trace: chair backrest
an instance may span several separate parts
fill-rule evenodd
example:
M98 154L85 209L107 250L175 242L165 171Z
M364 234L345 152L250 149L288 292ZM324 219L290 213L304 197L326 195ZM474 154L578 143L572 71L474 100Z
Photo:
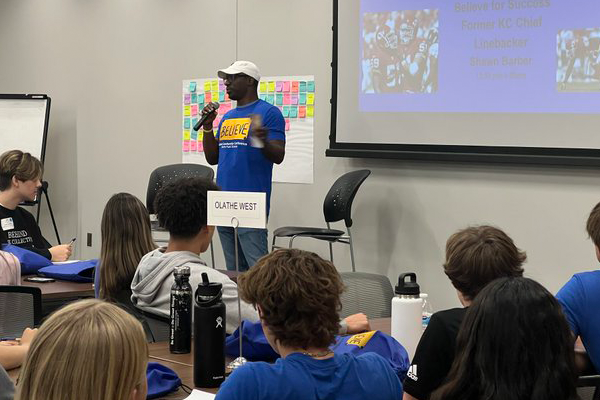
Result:
M334 183L328 192L325 198L323 208L324 216L326 222L336 222L343 219L347 228L352 226L351 211L352 203L359 188L366 178L370 175L371 171L366 169L349 172L339 177Z
M170 320L169 318L150 313L144 310L138 309L146 324L141 323L150 330L151 336L154 342L165 341L169 340L170 332Z
M589 375L585 376L580 376L577 383L578 388L577 392L581 400L600 400L600 375Z
M146 206L150 214L155 214L154 205L154 200L157 193L162 187L169 183L182 178L196 177L205 178L210 180L214 180L214 170L210 167L198 164L184 163L179 164L173 164L160 167L157 168L151 173L147 189L146 202Z
M40 324L42 316L42 308L41 291L38 287L0 285L0 337L20 337L24 329L28 327L36 327Z
M391 315L391 302L394 295L394 291L390 282L387 276L377 274L358 272L344 272L340 274L346 287L346 289L341 297L342 309L340 315L343 318L356 313L362 313L366 314L368 318L389 318Z

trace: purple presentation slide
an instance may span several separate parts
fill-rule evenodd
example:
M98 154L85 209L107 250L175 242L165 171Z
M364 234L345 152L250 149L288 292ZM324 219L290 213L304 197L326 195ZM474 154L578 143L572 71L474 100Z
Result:
M365 112L463 112L520 113L600 113L600 0L491 0L469 1L431 0L361 0L360 12L359 108Z

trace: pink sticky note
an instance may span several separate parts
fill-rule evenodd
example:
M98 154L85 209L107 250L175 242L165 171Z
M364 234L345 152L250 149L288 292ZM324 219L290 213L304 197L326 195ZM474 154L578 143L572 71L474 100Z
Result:
M298 103L298 95L296 94L292 94L291 97L291 104L293 105L297 105Z
M290 81L284 81L283 84L283 91L285 92L289 92L290 90Z
M277 92L281 92L283 89L283 82L281 81L277 81L276 84L276 90Z
M285 131L289 131L290 129L290 121L289 119L285 119Z
M299 88L299 82L297 81L292 81L291 86L291 91L294 92L298 92Z
M191 94L185 94L184 97L184 104L190 104L191 100Z
M193 116L197 116L198 114L198 105L196 104L192 105L191 106L191 115Z
M306 106L299 106L298 111L298 117L301 118L305 118L306 116Z
M184 139L182 148L183 152L189 152L190 150L190 142L189 140L185 140Z
M285 105L289 105L291 102L291 97L289 93L285 93L283 97L283 104Z
M208 103L212 101L212 97L211 92L205 92L205 103Z
M195 140L191 140L190 143L190 151L192 152L196 152L197 150L197 143L199 143Z
M198 152L202 152L204 151L203 147L203 143L202 141L198 141L197 144L197 150Z
M222 108L223 114L231 110L231 103L225 103L221 104L220 111Z
M215 118L215 119L213 123L213 128L217 128L221 119L222 118L219 117Z

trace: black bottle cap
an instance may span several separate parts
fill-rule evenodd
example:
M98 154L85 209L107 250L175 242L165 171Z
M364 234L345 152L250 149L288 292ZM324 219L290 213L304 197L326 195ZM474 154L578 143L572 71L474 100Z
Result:
M418 296L420 293L420 288L417 282L417 278L415 273L403 273L399 275L398 284L395 288L395 293L398 295L414 295ZM406 277L410 278L409 282L406 282Z
M220 294L222 289L222 283L216 282L209 282L208 276L206 272L201 273L202 278L202 282L198 284L197 291L196 289L196 294L205 297L214 297Z

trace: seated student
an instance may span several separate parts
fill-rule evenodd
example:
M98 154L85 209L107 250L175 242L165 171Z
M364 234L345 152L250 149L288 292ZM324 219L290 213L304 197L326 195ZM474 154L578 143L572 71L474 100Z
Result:
M0 364L4 369L9 370L21 366L25 359L31 343L37 333L37 329L26 328L22 333L21 337L16 340L8 340L0 341Z
M0 251L0 285L21 285L21 272L20 263L18 259L12 254L4 251Z
M431 400L500 400L513 399L542 400L578 400L576 392L576 372L571 333L560 306L554 297L540 284L530 279L522 278L501 278L489 284L475 298L466 314L457 338L457 353L445 384L432 394Z
M600 308L600 270L575 274L556 295L562 306L572 331L575 337L580 336L588 355L596 371L600 373L600 319L597 312ZM594 244L596 257L600 262L600 202L592 210L588 218L586 229Z
M155 201L155 208L160 226L168 230L170 236L167 248L159 248L150 252L143 257L138 266L131 283L132 301L135 306L145 311L169 317L170 292L174 281L174 268L185 265L190 267L190 284L194 292L202 280L201 273L206 272L211 282L219 282L223 284L223 301L227 308L226 331L231 334L238 326L238 308L236 284L226 275L206 265L199 255L208 249L215 228L207 225L207 191L219 189L212 181L199 178L184 178L164 186L157 194ZM249 304L241 303L242 319L257 321L259 316Z
M136 197L128 193L119 193L112 196L106 204L101 221L101 253L95 277L95 285L96 297L125 306L131 305L131 283L137 267L143 256L157 248L152 238L151 227L148 211L141 201Z
M316 254L296 249L282 249L271 253L260 259L254 267L238 278L241 297L257 307L265 336L273 348L282 357L273 364L262 362L249 363L235 370L223 384L216 396L218 400L241 399L266 399L309 400L313 399L348 400L356 399L389 400L402 399L402 384L386 360L373 352L355 356L350 354L336 355L329 349L338 330L339 312L341 305L340 296L344 287L340 276L332 263L324 260Z
M41 162L30 154L15 150L3 153L0 157L0 220L1 224L0 235L0 243L6 243L16 245L35 252L53 261L65 261L70 257L72 249L70 245L66 244L51 246L47 240L43 237L33 215L18 205L25 201L34 201L41 186L43 168Z
M42 325L37 336L33 342L26 361L22 368L16 390L15 400L142 400L146 398L147 389L146 376L146 367L148 359L148 350L144 333L141 324L127 313L115 305L95 299L88 299L71 303L52 314Z
M518 277L523 275L522 263L526 260L526 254L518 249L508 235L498 228L483 225L462 229L450 236L446 244L446 261L444 265L444 271L457 291L458 297L464 308L454 308L437 312L433 314L429 323L419 342L404 384L404 400L426 400L434 390L442 384L454 359L456 337L460 325L467 311L466 309L475 298L481 289L495 279L502 277Z
M236 284L226 275L206 265L199 255L207 250L214 232L214 227L206 225L207 219L207 190L220 190L213 182L200 178L184 178L164 186L157 194L155 201L155 207L160 225L169 231L170 235L167 247L154 250L143 257L134 275L131 285L132 295L131 300L135 306L145 311L168 317L169 313L170 291L174 281L173 272L176 267L186 265L190 267L190 284L194 292L202 280L201 275L205 271L211 281L223 283L223 300L227 310L226 327L227 333L232 333L238 327L238 309ZM358 333L370 329L367 317L363 314L354 314L340 321L340 333ZM258 321L258 314L251 305L241 301L242 320Z

